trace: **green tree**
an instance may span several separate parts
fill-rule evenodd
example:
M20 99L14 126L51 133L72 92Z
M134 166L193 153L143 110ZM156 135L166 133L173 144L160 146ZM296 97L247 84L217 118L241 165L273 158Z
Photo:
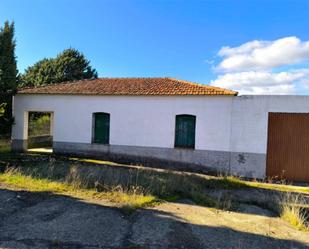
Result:
M34 65L27 68L24 74L21 75L20 87L40 86L43 85L48 84L55 83L56 79L55 74L56 76L56 73L54 65L54 60L45 58L34 64Z
M80 52L75 49L67 49L57 56L55 60L56 76L58 82L70 81L84 79L88 79L97 78L97 71L90 66L90 61L86 59L84 55Z
M17 88L18 73L15 52L15 47L16 45L14 37L15 28L14 26L14 22L10 23L7 20L4 25L0 30L0 97L1 111L2 113L0 119L0 134L6 134L10 133L11 125L13 121L12 112L12 97L15 92Z
M0 117L2 117L4 115L5 111L5 109L6 103L2 103L1 105L0 103Z
M90 66L90 61L86 59L82 53L75 49L70 48L63 51L62 53L58 54L56 58L45 58L39 61L32 66L28 67L25 72L21 77L21 87L35 86L33 87L57 83L77 80L86 79L90 79L97 78L97 71Z

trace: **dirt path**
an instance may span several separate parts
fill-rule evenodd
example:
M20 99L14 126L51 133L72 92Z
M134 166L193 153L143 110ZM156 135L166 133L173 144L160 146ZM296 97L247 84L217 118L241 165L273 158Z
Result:
M215 248L309 248L309 234L298 231L280 219L273 217L271 213L256 206L242 205L239 213L219 211L194 205L190 202L185 200L179 203L165 203L153 208L139 210L130 216L126 216L118 208L109 206L105 203L91 203L65 196L58 196L47 193L33 193L0 189L0 248L10 249L47 248L85 249L106 248L132 248L188 248L192 249Z

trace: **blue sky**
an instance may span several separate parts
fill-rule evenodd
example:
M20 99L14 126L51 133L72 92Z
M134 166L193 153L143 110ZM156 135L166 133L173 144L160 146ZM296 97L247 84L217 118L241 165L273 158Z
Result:
M309 54L309 1L266 0L188 1L165 0L157 1L83 0L30 0L26 1L10 0L0 0L0 24L7 20L15 20L18 67L21 72L28 66L45 57L54 57L65 48L73 47L83 52L97 70L100 77L144 77L167 76L239 90L244 93L287 93L308 94L309 78L308 66ZM236 50L243 44L247 44L245 51ZM251 58L261 51L259 58ZM265 58L266 62L261 62L260 57ZM221 50L228 46L230 50ZM278 56L278 45L281 52ZM245 60L238 65L240 59ZM237 84L230 81L241 82ZM293 48L291 52L287 48ZM291 57L291 61L285 59Z

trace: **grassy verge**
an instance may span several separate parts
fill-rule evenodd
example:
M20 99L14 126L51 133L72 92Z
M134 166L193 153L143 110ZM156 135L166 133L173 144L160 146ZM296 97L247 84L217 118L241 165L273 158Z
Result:
M146 195L142 193L135 191L129 192L125 192L120 188L104 192L100 192L95 189L84 189L78 186L78 184L71 184L60 182L39 178L35 178L31 176L24 175L19 172L10 171L0 175L0 182L6 185L12 189L20 189L35 192L49 192L54 194L58 194L71 196L77 198L89 199L102 200L107 200L125 209L134 210L134 209L144 207L153 204L157 201L155 197L151 195Z
M171 171L115 163L97 160L61 157L52 155L10 154L0 154L0 171L4 172L0 176L0 182L32 191L48 191L60 194L65 194L81 198L106 199L122 207L125 212L129 213L136 208L153 204L158 200L174 201L180 198L187 198L193 200L196 204L223 210L237 210L241 203L255 205L272 210L295 226L301 227L294 222L291 213L297 214L296 209L288 212L288 207L284 208L283 203L290 207L301 206L300 214L304 215L303 219L308 219L308 213L304 213L302 207L304 203L295 205L295 200L284 201L280 197L292 193L291 196L309 193L309 188L295 186L246 181L232 176L221 176L217 177L191 173ZM242 199L237 190L244 191L246 197ZM302 225L306 225L306 220Z
M11 143L9 139L0 139L0 153L7 153L11 152Z
M249 187L264 189L272 190L276 191L287 192L301 193L305 194L309 194L309 187L296 186L283 184L273 184L269 183L257 182L245 181L245 184Z
M197 204L210 207L225 208L220 204L221 200L210 197L204 193L204 189L236 189L248 187L235 177L213 177L205 178L205 176L181 172L161 170L126 165L96 160L76 159L43 155L27 155L17 154L15 155L7 154L0 159L0 168L3 161L3 173L0 178L0 182L13 185L35 191L38 187L38 191L47 191L85 196L85 192L92 198L104 198L116 203L120 203L127 209L141 207L155 202L160 199L169 201L184 198L192 199ZM31 186L34 180L35 186ZM13 181L17 176L17 181Z
M188 173L186 174L175 171L169 171L170 174L177 175L186 175L192 178L196 177L204 179L205 187L211 188L224 189L233 189L250 188L271 190L283 192L289 192L309 194L309 187L295 186L286 184L286 181L279 184L276 184L258 181L254 181L244 180L234 176L211 176L200 174ZM70 158L70 160L85 163L100 165L118 166L120 167L125 166L129 166L127 165L113 162L94 159L74 158ZM141 169L148 170L144 168L139 166L134 166L130 165L131 168ZM166 170L160 170L156 169L157 172L163 172ZM149 171L153 171L153 169L149 169Z

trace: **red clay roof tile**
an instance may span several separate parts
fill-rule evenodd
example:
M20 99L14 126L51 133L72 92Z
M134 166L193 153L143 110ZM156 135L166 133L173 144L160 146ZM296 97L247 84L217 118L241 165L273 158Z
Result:
M18 94L52 94L75 95L237 95L237 92L222 88L199 84L187 81L170 78L97 78L99 79L87 80L82 80L73 82L54 84L33 88L26 88L18 91Z

